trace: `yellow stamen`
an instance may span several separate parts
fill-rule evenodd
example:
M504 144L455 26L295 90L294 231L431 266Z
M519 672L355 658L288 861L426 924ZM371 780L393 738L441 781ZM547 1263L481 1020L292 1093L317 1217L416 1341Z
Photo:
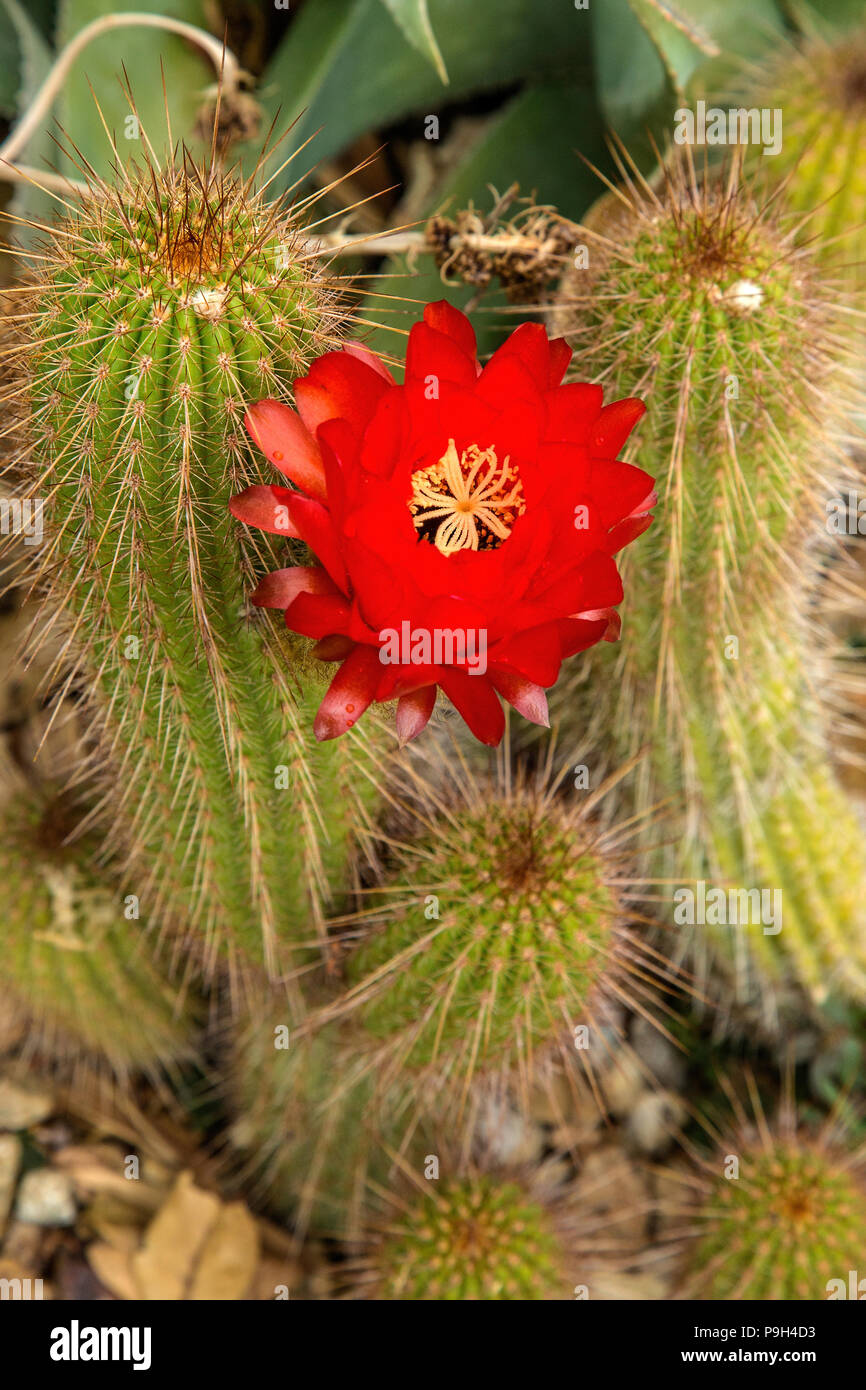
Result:
M462 549L493 549L508 538L517 517L526 510L523 489L517 468L510 465L510 455L499 465L494 448L483 449L473 443L458 456L454 439L450 439L446 451L437 464L412 474L412 495L409 505L415 527L446 556Z

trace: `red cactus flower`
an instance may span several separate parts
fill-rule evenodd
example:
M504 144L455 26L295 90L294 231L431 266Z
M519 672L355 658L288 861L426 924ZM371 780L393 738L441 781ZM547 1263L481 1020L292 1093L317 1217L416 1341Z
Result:
M268 573L251 598L258 605L283 609L289 629L317 640L317 655L341 663L314 721L317 739L343 734L373 701L397 700L397 728L402 740L413 738L427 725L440 686L479 740L495 746L505 730L500 696L531 721L547 724L546 688L555 684L563 658L619 635L620 578L613 556L650 524L654 482L645 472L615 457L645 408L636 398L603 405L601 386L561 383L572 354L563 340L549 340L542 326L527 322L514 331L483 368L477 361L474 331L465 316L444 301L429 305L410 332L402 386L374 354L354 342L319 358L294 387L297 411L273 400L251 407L245 421L253 440L295 487L251 486L230 502L237 519L272 532L302 538L320 563Z

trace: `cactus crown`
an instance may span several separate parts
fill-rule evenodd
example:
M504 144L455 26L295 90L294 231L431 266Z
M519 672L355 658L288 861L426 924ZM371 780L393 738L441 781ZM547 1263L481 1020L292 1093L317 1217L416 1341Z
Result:
M611 1019L613 1000L628 997L630 985L642 994L647 980L664 975L663 966L626 930L623 890L627 882L622 847L613 831L602 830L579 801L576 809L556 796L556 787L540 778L535 784L467 780L459 796L451 786L445 802L432 784L426 787L419 832L398 849L398 861L383 889L382 924L347 962L365 1029L381 1041L396 1070L430 1071L437 1066L457 1093L478 1070L505 1072L546 1047L562 1045L563 1036L582 1024L591 1031Z
M443 1182L437 1191L415 1196L390 1226L373 1260L376 1276L373 1296L390 1300L544 1300L565 1298L568 1289L564 1252L550 1213L516 1182L498 1182L487 1176L474 1175Z
M700 1231L689 1259L690 1278L702 1297L712 1299L732 1298L793 1300L825 1298L829 1279L847 1279L849 1269L858 1267L866 1239L866 1190L852 1169L851 1157L802 1138L782 1136L764 1144L752 1143L739 1152L739 1177L730 1180L716 1176L700 1206Z

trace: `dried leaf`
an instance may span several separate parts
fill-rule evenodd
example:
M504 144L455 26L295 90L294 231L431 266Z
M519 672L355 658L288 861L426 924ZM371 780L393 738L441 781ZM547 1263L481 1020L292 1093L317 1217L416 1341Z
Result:
M133 1257L131 1264L143 1299L177 1301L185 1298L197 1263L209 1234L217 1219L220 1208L219 1198L196 1187L191 1173L185 1171L178 1178L168 1198L148 1228L142 1249Z
M94 1273L102 1284L114 1295L123 1300L138 1301L141 1297L132 1267L132 1256L130 1252L117 1249L104 1242L94 1242L87 1249L87 1258Z
M247 1294L255 1275L259 1256L259 1237L255 1221L242 1202L233 1202L223 1207L205 1242L189 1295L191 1300L239 1300Z

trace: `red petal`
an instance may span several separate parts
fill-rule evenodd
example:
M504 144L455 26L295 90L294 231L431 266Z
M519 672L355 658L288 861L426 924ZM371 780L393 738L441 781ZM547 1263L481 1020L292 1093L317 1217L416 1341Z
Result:
M496 646L491 662L499 670L503 664L514 669L523 677L548 688L555 683L559 673L561 662L561 650L557 623L550 622L506 638Z
M290 515L300 537L308 544L315 555L328 571L337 586L345 593L348 588L348 579L339 546L339 540L327 509L314 500L293 493L290 504Z
M355 645L352 639L342 634L331 634L319 640L312 649L312 653L318 660L325 662L342 661L349 655Z
M492 356L482 375L487 376L489 370L494 364L501 365L505 358L515 357L519 360L530 375L539 390L546 390L550 383L550 360L549 341L544 328L540 323L525 322L515 329Z
M398 699L396 715L396 730L401 744L405 744L419 735L426 726L432 714L436 699L437 689L435 685L429 685L411 693L402 696Z
M301 593L316 594L325 594L342 597L327 572L321 567L310 567L296 566L279 570L265 575L251 596L251 600L256 606L287 609Z
M590 446L593 453L599 457L614 459L617 455L634 427L646 412L646 407L642 401L636 398L628 398L609 404L603 408L592 432Z
M564 338L550 340L549 345L550 355L548 389L556 388L561 383L573 355L572 350Z
M359 358L357 354L336 351L328 353L314 361L307 376L296 382L294 388L296 404L305 425L314 436L319 425L328 419L338 418L346 420L358 434L362 433L372 415L379 396L391 386L378 371Z
M461 312L445 300L426 304L423 315L425 323L440 333L452 338L468 356L474 359L477 354L476 337L470 320Z
M339 668L320 706L314 722L314 735L319 742L338 737L352 727L372 701L381 673L381 667L377 649L367 646L358 646Z
M290 517L289 504L299 495L281 487L256 485L250 487L230 500L229 507L231 514L241 521L269 532L287 537L300 538L300 534Z
M571 618L559 622L559 627L563 659L592 647L605 636L608 624L606 619L591 621Z
M275 466L304 492L325 501L326 493L324 468L315 440L297 414L282 402L267 399L250 406L244 418L246 427L252 439Z
M338 595L301 593L293 601L285 614L286 625L292 631L315 640L320 640L335 634L343 635L350 622L351 610L345 599Z
M541 686L513 672L498 669L490 671L490 679L499 694L525 718L531 722L549 728L549 715L546 694Z
M548 411L547 439L554 441L559 440L582 444L588 441L592 428L600 415L603 403L603 392L601 386L588 383L568 383L547 394L545 401Z
M343 351L355 357L364 362L380 375L390 385L394 385L394 379L389 369L379 357L361 343L350 339L343 344Z
M604 608L593 610L589 610L573 615L575 619L590 622L605 620L606 626L602 634L602 640L610 642L619 640L622 625L620 614L612 608Z
M438 382L451 382L465 386L474 385L477 378L475 357L468 355L455 339L435 330L425 323L416 323L411 328L406 352L405 373L407 382L413 379L426 382L428 377L433 377Z
M608 533L608 540L611 546L610 554L615 555L650 527L654 519L651 515L646 514L629 517L612 527Z
M505 725L504 715L499 701L492 686L485 677L466 675L452 668L443 674L440 683L443 690L460 714L475 737L488 746L497 746L503 737Z

